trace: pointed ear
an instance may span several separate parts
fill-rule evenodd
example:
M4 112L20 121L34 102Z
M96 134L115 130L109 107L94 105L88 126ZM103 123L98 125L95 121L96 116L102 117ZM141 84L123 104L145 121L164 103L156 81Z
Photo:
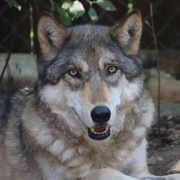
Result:
M119 44L123 49L126 53L134 55L138 53L140 41L142 30L142 21L140 11L137 10L127 16L123 22L112 28L112 34L113 38L117 40Z
M68 31L67 33L63 26L58 23L52 16L45 14L47 15L44 15L39 19L37 32L38 34L38 38L42 55L45 60L49 60L55 57L56 53L57 53L58 49L60 49L63 44L69 36L69 35Z

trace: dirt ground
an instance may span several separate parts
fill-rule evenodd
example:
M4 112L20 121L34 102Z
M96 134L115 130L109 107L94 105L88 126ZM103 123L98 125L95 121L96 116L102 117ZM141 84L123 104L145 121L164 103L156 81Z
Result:
M153 126L150 132L148 137L149 141L148 158L148 163L150 171L154 174L159 175L163 175L173 173L180 173L180 116L177 116L170 119L166 118L168 117L163 117L161 120L160 131L158 131L157 124Z

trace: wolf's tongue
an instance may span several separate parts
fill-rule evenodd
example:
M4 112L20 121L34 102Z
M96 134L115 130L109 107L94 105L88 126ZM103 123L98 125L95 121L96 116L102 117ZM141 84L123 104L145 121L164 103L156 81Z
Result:
M93 128L95 132L100 133L105 131L106 129L106 127L104 126L97 126L99 127L95 127Z

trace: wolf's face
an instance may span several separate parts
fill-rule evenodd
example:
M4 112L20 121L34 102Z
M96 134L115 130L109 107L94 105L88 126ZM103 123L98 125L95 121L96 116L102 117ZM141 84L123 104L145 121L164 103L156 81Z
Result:
M69 127L72 133L78 136L84 136L91 139L100 140L106 139L111 135L120 131L123 126L124 117L124 111L136 101L141 95L143 83L142 70L140 61L136 56L138 49L142 26L140 14L137 12L128 17L124 22L117 26L112 28L101 26L94 26L86 25L65 29L49 16L44 16L40 19L38 27L38 34L42 55L42 61L39 74L41 87L40 92L41 101L45 103L50 108L52 112L58 115Z

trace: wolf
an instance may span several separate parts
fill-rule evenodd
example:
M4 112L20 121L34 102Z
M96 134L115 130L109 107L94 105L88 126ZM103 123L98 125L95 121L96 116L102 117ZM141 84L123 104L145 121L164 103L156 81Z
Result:
M107 179L118 180L158 179L165 180L176 180L180 179L180 175L176 174L159 177L151 175L148 171L146 153L147 142L146 137L153 118L154 107L149 93L144 84L144 78L141 59L138 57L138 53L142 29L142 19L139 11L134 11L113 27L98 25L81 25L67 28L62 26L57 20L50 15L46 14L40 17L37 30L39 43L41 51L41 55L38 61L38 80L33 90L27 94L20 91L10 95L1 94L0 101L0 179L7 180L101 180Z

